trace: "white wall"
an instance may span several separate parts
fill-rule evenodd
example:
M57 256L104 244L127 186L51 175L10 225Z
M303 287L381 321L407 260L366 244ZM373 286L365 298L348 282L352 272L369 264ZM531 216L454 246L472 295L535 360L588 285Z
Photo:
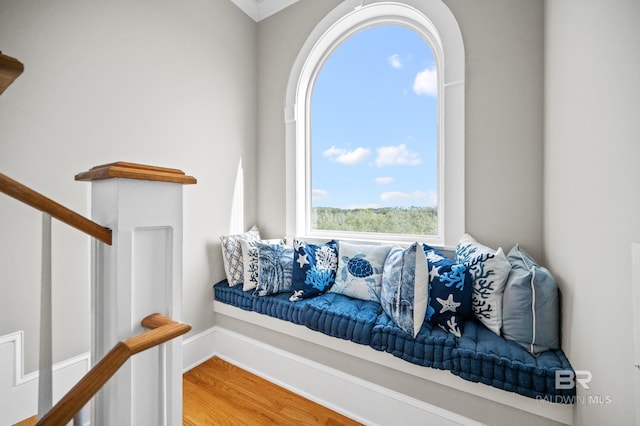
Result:
M190 0L179 2L164 0L117 1L80 0L24 1L0 0L0 50L23 61L26 72L0 97L0 171L79 212L88 215L89 183L74 182L73 175L96 165L120 160L178 168L199 179L197 185L184 187L185 199L183 319L193 325L193 334L213 326L211 283L224 277L218 236L229 231L230 209L238 162L243 161L245 173L245 216L248 223L255 222L255 155L257 111L256 24L229 1ZM40 214L0 194L0 335L25 330L26 373L36 368L38 331L39 239ZM89 239L61 224L54 225L54 359L59 361L89 350Z
M634 424L633 379L631 310L640 308L631 304L631 242L640 240L640 166L640 100L640 3L635 0L603 1L552 0L546 2L544 205L544 244L547 261L563 289L564 303L563 345L575 369L592 371L590 391L578 386L578 396L609 397L611 404L582 403L577 405L577 424Z

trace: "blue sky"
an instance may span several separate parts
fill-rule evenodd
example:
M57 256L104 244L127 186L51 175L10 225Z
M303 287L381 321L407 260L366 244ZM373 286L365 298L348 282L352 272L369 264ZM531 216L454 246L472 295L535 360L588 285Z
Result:
M334 51L322 67L313 89L311 110L312 172L313 207L353 208L358 207L435 206L437 183L437 111L435 62L431 48L424 39L412 30L400 26L384 25L363 30L350 37Z

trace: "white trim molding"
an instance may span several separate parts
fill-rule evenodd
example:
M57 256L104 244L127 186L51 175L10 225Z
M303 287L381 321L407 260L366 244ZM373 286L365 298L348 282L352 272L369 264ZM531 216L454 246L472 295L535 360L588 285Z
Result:
M441 0L405 0L401 1L373 0L346 0L337 6L320 21L306 40L292 66L286 90L284 111L286 154L285 164L286 180L286 235L295 235L301 237L319 237L309 230L309 173L310 97L316 77L324 62L340 43L361 29L378 24L398 24L412 29L429 41L437 59L438 75L438 134L438 236L424 236L424 242L437 247L453 248L465 231L465 160L465 55L462 34L454 15ZM399 235L389 237L400 240ZM349 235L354 240L360 236ZM363 238L373 239L374 235Z
M274 14L299 1L300 0L230 0L239 8L250 17L257 22L267 18Z
M219 357L239 367L306 398L364 424L371 425L413 424L462 425L482 425L480 423L460 415L380 386L318 363L255 340L218 326L184 340L185 363L199 359L203 361L213 356ZM207 347L214 352L196 354ZM188 366L185 371L198 364L199 360Z
M555 404L531 398L478 383L470 382L452 374L448 371L425 367L410 363L385 352L375 350L371 347L332 337L305 327L254 312L246 311L214 300L214 311L218 314L223 315L274 331L307 342L323 346L332 350L419 378L427 382L453 389L471 397L517 409L541 418L568 425L573 424L573 406L568 404ZM220 329L214 328L185 340L184 353L185 366L192 367L216 354L230 357L231 363L244 363L244 358L233 358L231 353L225 351L218 341L216 335ZM257 353L249 351L247 356L257 362L255 369L259 371L265 364ZM287 382L288 378L276 377L277 381ZM289 364L284 361L281 366L285 371ZM213 349L213 353L206 354L206 348ZM281 349L273 348L279 354ZM408 421L403 424L416 424ZM247 342L252 340L243 337ZM248 366L254 365L247 361ZM261 343L255 343L262 348Z
M0 425L11 425L35 415L37 411L38 395L38 370L24 375L24 334L22 330L0 337ZM90 368L90 355L88 352L54 364L53 369L53 403L57 402L67 391L73 387Z

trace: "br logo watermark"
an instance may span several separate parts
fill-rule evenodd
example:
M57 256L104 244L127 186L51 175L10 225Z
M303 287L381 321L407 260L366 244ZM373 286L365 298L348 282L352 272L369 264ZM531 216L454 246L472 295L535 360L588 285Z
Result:
M555 370L555 389L560 390L572 389L576 386L576 382L581 385L583 389L590 389L589 384L592 379L592 372L585 370L576 370L575 372L572 370Z
M592 380L593 376L591 372L587 370L555 370L555 390L570 390L579 386L584 390L590 390L589 384ZM536 399L550 402L572 404L578 403L583 404L611 404L613 401L610 395L554 395L550 396L538 397Z

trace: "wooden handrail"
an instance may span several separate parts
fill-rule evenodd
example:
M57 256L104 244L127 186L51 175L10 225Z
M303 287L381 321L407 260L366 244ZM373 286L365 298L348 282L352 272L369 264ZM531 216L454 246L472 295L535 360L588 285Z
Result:
M121 342L119 342L43 417L36 424L40 426L54 426L67 424L106 383L131 356L150 348L166 342L187 332L191 329L190 325L173 321L172 319L160 314L153 314L144 318L141 324L150 330Z
M91 236L108 245L112 245L112 233L110 229L104 227L65 207L20 183L0 173L0 191L32 207L49 214L53 217Z
M3 54L0 51L0 94L2 94L8 86L12 84L15 79L24 71L24 66L21 62L14 58Z

